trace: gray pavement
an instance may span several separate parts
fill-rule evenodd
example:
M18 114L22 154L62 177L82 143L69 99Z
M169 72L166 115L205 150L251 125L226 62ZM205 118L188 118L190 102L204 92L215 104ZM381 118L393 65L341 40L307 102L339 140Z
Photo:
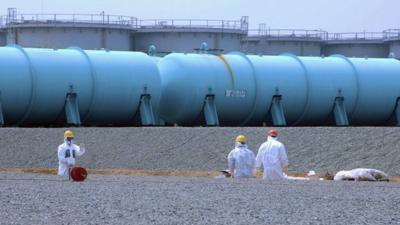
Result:
M268 184L260 180L252 179L243 180L200 178L111 176L107 175L90 175L86 181L81 183L71 182L53 175L0 173L0 224L156 224L233 224L388 224L400 224L400 187L398 183L345 182L323 181L290 181Z

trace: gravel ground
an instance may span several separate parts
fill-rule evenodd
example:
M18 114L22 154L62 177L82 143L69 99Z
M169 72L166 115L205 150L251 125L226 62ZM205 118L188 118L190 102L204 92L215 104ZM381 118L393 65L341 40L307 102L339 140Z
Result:
M53 175L23 174L0 173L0 197L1 201L0 214L0 224L162 224L278 224L400 224L400 183L343 182L325 181L288 181L279 183L267 184L260 180L251 179L245 180L200 178L155 177L110 176L100 175L89 176L85 182L73 183Z
M269 128L251 127L229 128L231 127L213 128L152 127L142 128L74 128L78 143L85 143L87 153L78 160L79 164L88 168L101 169L113 169L120 168L143 169L194 170L217 170L226 169L226 156L233 147L233 138L239 134L246 134L249 139L249 147L256 153L260 144L266 140L265 133ZM400 175L400 128L394 127L341 127L293 127L289 128L278 128L280 133L279 140L283 142L287 149L290 163L289 170L297 172L305 172L312 170L322 173L328 171L332 172L344 169L351 169L359 167L368 167L382 170L391 175ZM57 158L56 153L57 147L63 140L64 128L0 128L0 151L2 155L0 159L0 167L57 167Z

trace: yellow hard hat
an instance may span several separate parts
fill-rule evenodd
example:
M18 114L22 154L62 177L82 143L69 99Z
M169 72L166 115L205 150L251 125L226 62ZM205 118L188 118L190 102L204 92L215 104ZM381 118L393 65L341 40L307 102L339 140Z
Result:
M74 133L70 130L66 130L64 133L64 137L67 138L74 138Z
M246 143L247 141L247 140L246 136L242 135L238 135L236 138L236 142Z

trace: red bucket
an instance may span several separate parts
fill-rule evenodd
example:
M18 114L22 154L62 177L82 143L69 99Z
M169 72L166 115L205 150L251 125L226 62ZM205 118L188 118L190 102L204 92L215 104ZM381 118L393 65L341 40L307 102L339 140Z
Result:
M71 179L72 177L73 181L80 182L84 181L87 177L88 174L85 168L81 167L73 167L71 171Z

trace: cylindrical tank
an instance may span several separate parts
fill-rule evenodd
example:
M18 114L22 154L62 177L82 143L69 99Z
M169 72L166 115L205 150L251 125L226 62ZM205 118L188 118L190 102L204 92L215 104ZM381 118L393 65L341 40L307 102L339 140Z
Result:
M83 117L83 122L91 125L102 124L115 124L126 123L130 121L138 110L141 95L146 93L152 95L152 107L156 110L159 103L161 85L160 78L157 66L151 58L145 54L138 52L97 51L89 50L81 53L86 54L93 69L92 73L93 79L93 97L88 114Z
M274 95L282 95L282 104L284 109L284 113L288 124L293 124L298 120L304 111L307 101L308 86L306 70L300 60L294 56L271 56L249 55L248 57L254 66L257 79L257 100L254 114L251 120L251 124L260 125L262 122L267 121L267 115L273 99Z
M267 112L270 107L273 96L279 94L282 98L282 104L288 125L322 125L328 120L333 110L336 97L344 97L346 109L351 113L354 109L357 97L357 85L355 72L351 66L346 61L341 58L331 57L299 57L289 54L285 54L278 56L248 56L256 69L258 84L257 95L258 99L256 112L252 121L265 121Z
M346 61L341 58L331 57L298 57L303 64L306 71L308 85L307 102L303 115L298 119L297 124L304 125L318 125L325 124L333 110L336 97L343 97L347 114L351 115L355 106L357 98L357 78L354 70Z
M215 103L220 125L245 125L250 118L254 110L255 99L256 95L256 82L254 74L254 69L248 60L246 56L240 54L222 55L217 56L208 54L186 54L174 53L168 55L161 60L158 64L161 76L162 86L162 96L159 109L160 117L166 122L171 124L175 123L184 125L193 124L201 117L202 110L206 96L211 95L215 96Z
M26 56L24 51L21 51L17 48L4 48L0 48L0 87L0 101L2 105L3 113L7 124L17 124L24 116L28 110L31 101L33 89L32 86L33 78L32 74L33 72L29 60Z
M77 105L83 125L126 125L133 124L133 117L140 112L158 114L167 124L196 125L203 123L207 116L218 116L219 124L227 126L248 125L260 125L264 122L271 123L269 116L274 97L279 96L279 108L289 125L324 125L331 124L335 113L347 117L351 125L387 125L389 120L393 117L400 94L400 62L395 59L349 58L339 55L327 57L299 57L289 54L273 56L244 55L236 52L225 55L172 53L157 61L144 53L130 52L98 51L84 51L78 48L72 48L60 50L22 48L18 46L0 47L0 97L1 109L6 125L19 125L24 126L57 124L64 116L67 96L72 93L78 97ZM142 96L152 96L150 102ZM148 108L150 103L152 110Z
M72 92L77 94L79 111L83 124L90 125L127 124L131 121L138 109L140 102L141 94L151 94L152 106L156 112L160 96L160 77L156 64L145 53L129 52L86 51L76 48L59 50L47 49L24 49L17 46L0 47L0 88L2 108L6 125L47 125L55 123L65 113L64 108L67 94Z
M349 58L348 63L353 65L358 76L359 87L358 90L358 101L351 119L352 124L357 125L386 125L388 121L392 116L396 106L397 100L400 96L400 63L398 60L391 58L384 59L378 58Z
M217 112L222 125L261 125L263 121L270 122L268 116L274 96L280 96L284 115L288 125L333 125L335 119L334 112L335 107L340 107L339 111L347 116L351 124L360 125L385 125L387 120L392 116L400 90L393 81L400 79L400 63L394 59L375 59L349 58L339 55L335 55L328 57L299 57L289 54L285 54L278 56L243 55L239 53L233 53L226 55L192 54L173 54L164 58L159 64L160 73L162 78L162 98L160 108L160 115L166 122L193 125L201 114L205 96L214 93ZM240 93L233 98L228 97L228 93ZM343 102L343 106L334 106L339 102ZM380 90L384 93L377 95Z
M32 49L23 49L17 46L0 48L1 67L0 74L0 81L1 100L6 124L26 125L27 124L49 124L54 123L63 111L66 95L72 87L79 96L80 109L80 113L84 114L88 109L92 92L91 78L89 75L91 70L85 58L81 56L79 52L72 50Z

